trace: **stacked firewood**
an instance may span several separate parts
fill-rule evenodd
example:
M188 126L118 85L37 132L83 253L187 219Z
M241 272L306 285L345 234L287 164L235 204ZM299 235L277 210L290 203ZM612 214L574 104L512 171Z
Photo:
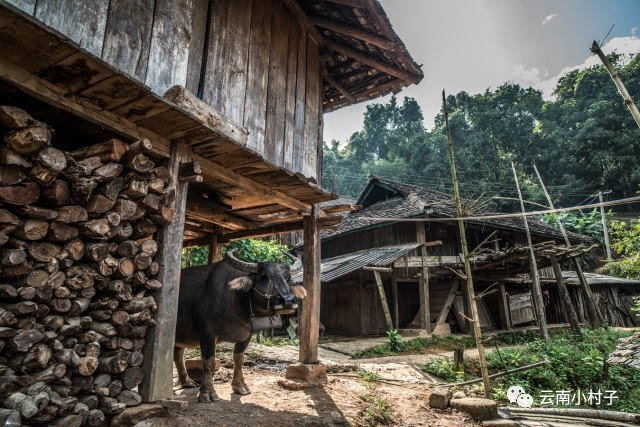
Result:
M66 152L51 146L52 129L18 108L3 105L0 109L0 128L4 133L4 143L0 143L0 425L40 424L55 425L101 425L108 417L142 401L136 389L142 379L143 350L147 329L154 324L153 314L157 307L152 294L163 285L155 277L159 269L154 257L158 248L154 236L159 227L171 223L173 212L168 206L175 195L166 190L170 173L165 167L156 165L150 156L151 144L147 139L128 144L116 139Z

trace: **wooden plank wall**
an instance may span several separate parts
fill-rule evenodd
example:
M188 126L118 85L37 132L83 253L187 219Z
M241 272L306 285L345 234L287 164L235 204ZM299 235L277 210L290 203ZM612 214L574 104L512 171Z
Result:
M201 75L202 99L235 121L247 127L249 131L247 147L258 152L273 163L309 177L317 177L319 131L322 76L320 72L319 49L281 0L215 0L209 22L209 38L201 58L192 51L189 62L206 61L206 66Z
M322 147L321 118L322 76L317 45L281 0L5 0L70 38L84 48L130 76L146 84L157 94L162 95L173 85L184 86L224 114L249 129L247 146L273 163L312 178L318 178Z

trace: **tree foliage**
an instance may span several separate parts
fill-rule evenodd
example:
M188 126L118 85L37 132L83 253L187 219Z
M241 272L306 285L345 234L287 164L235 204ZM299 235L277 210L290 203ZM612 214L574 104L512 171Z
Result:
M620 277L631 279L640 279L640 220L634 220L629 222L623 221L614 221L610 222L612 241L612 248L619 258L606 264L604 270L609 274ZM640 306L640 300L638 305Z
M611 189L614 199L634 193L640 181L640 132L603 66L572 71L559 80L553 100L544 100L540 91L508 83L476 95L461 92L447 97L450 123L462 193L468 196L484 194L511 197L516 195L511 166L512 161L516 163L520 181L527 199L541 203L546 202L533 169L535 163L542 174L555 202L578 204L594 189ZM370 173L412 183L421 183L435 189L451 191L449 164L443 115L437 114L433 129L425 129L422 112L415 99L405 97L401 103L394 96L388 103L367 105L362 129L354 133L343 146L337 140L325 145L323 171L323 187L343 195L357 197ZM640 99L640 55L630 58L621 58L612 54L611 58L634 99Z

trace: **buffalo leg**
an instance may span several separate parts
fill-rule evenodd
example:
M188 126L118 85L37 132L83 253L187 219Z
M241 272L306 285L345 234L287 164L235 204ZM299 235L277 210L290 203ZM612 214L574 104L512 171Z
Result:
M184 359L185 348L181 347L174 347L174 363L175 363L179 378L179 383L182 388L194 388L197 386L189 376L185 366Z
M201 338L201 356L203 364L204 376L200 389L199 397L198 398L200 402L205 402L218 401L219 399L214 389L213 382L213 375L215 371L215 338L210 336Z
M250 341L250 335L247 340L235 344L233 357L234 363L234 368L232 384L232 388L234 392L240 395L246 395L250 393L250 391L245 382L243 376L242 369L244 361L244 353Z

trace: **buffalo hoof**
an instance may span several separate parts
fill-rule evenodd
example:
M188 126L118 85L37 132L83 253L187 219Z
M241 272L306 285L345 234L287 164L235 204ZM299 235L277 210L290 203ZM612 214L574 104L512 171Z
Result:
M242 396L250 394L250 392L246 387L242 386L234 386L233 388L233 392L239 395L243 395Z
M199 402L204 403L215 402L219 400L219 398L215 392L211 393L205 391L201 391L199 395L198 400Z
M197 386L197 385L192 379L188 378L188 379L182 382L181 382L180 386L185 389L190 388L196 388Z

